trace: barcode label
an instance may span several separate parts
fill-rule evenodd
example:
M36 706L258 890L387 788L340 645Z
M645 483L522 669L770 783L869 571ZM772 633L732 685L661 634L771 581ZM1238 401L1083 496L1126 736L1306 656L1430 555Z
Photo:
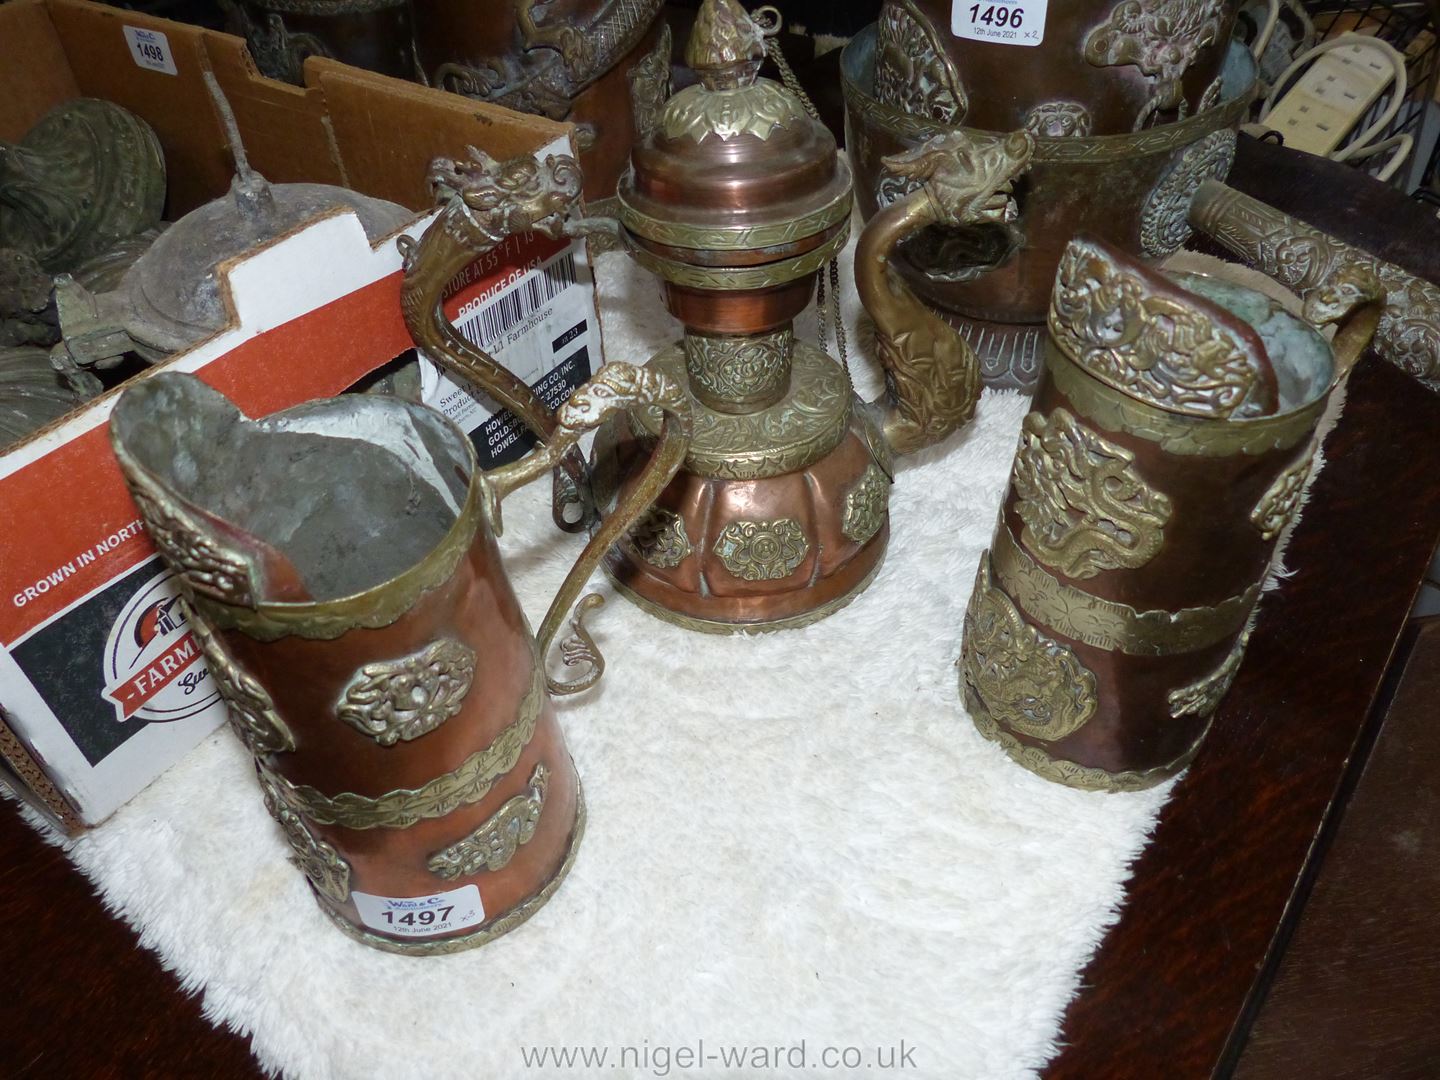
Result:
M591 351L598 354L598 323L594 303L593 278L583 241L574 241L546 258L533 255L536 241L510 239L499 250L498 263L477 263L453 283L454 296L468 296L454 312L452 322L459 335L474 347L483 350L534 390L548 408L555 409L592 373ZM521 456L534 442L532 433L517 417L474 388L455 381L430 363L422 364L422 399L459 424L475 444L482 468L491 468Z
M563 291L577 282L574 254L565 254L511 291L493 300L461 320L456 326L461 335L472 344L488 351L497 345L502 337L509 334Z

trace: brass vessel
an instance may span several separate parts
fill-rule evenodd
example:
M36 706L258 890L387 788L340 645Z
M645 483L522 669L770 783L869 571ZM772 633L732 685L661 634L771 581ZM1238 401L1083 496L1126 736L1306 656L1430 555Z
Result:
M1027 130L1036 142L1027 168L1014 184L1018 213L1013 221L928 229L904 244L895 263L914 291L963 333L979 355L986 384L1031 390L1040 374L1048 293L1065 246L1076 234L1092 235L1144 260L1160 260L1177 250L1189 235L1185 209L1202 180L1227 174L1234 155L1235 131L1252 98L1256 65L1244 47L1207 44L1169 62L1096 65L1084 53L1084 35L1069 23L1071 9L1051 7L1050 21L1071 28L1069 52L1050 53L1051 26L1046 24L1046 44L1039 49L958 41L920 16L913 2L891 2L880 27L863 30L846 48L841 62L846 111L846 149L855 172L858 205L866 219L914 187L914 180L889 169L885 160L943 134L962 132L981 140L1014 126ZM978 63L982 54L1005 75L970 78L963 63ZM1052 59L1045 79L1019 77L1046 56ZM1124 0L1113 10L1154 13L1152 6ZM964 93L937 91L951 76L964 79ZM1220 4L1186 1L1170 5L1209 12ZM898 29L892 15L907 10L909 32ZM1192 70L1205 85L1192 106ZM1105 109L1083 95L1092 93L1112 101ZM1105 96L1094 80L1116 91Z
M268 77L303 86L303 63L310 56L324 57L398 78L414 79L416 75L411 9L408 0L219 0L231 32L244 37L257 69Z
M1061 784L1105 790L1132 790L1160 783L1190 762L1240 665L1257 605L1280 538L1300 513L1322 413L1374 331L1383 293L1373 275L1353 274L1342 302L1309 311L1313 318L1340 325L1332 347L1314 328L1255 291L1202 275L1163 276L1095 241L1074 241L1061 261L1049 314L1045 369L1023 431L991 548L984 553L963 628L960 686L973 722L1024 767Z
M29 254L51 274L65 271L160 223L166 192L165 163L156 134L146 122L118 105L100 99L78 98L52 108L17 144L0 141L0 248L14 248Z
M605 366L557 412L552 440L518 462L484 474L466 434L434 410L393 398L359 394L311 402L253 422L195 376L159 372L122 393L111 420L112 445L152 540L178 577L184 607L166 616L187 623L231 712L231 725L253 755L263 797L323 911L340 929L367 945L416 956L447 953L484 944L527 920L556 890L574 858L585 820L580 784L547 693L572 693L595 684L604 663L578 617L561 652L582 674L565 683L547 675L545 658L608 542L667 480L683 455L688 415L679 389L655 373L619 364ZM509 584L496 542L505 495L550 471L567 449L617 410L656 405L673 419L631 504L586 546L534 635ZM600 602L592 595L577 605L582 615Z
M193 210L158 234L141 250L118 248L107 253L109 266L93 261L57 281L56 300L64 341L55 352L56 364L74 385L99 391L101 383L92 372L114 367L130 354L154 364L224 329L233 315L222 282L226 264L337 208L354 212L372 242L400 228L414 216L400 205L334 185L309 183L273 184L250 167L232 110L211 73L204 78L223 119L236 171L228 194Z
M409 0L415 23L417 60L422 82L519 111L575 123L577 148L586 179L585 197L592 201L609 198L625 165L631 144L652 125L669 89L671 40L660 0L502 0L478 5L468 0Z

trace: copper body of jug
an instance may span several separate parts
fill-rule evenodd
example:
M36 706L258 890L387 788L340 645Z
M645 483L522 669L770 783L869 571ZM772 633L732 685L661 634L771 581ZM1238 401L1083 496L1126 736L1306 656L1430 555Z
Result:
M1316 450L1316 429L1327 404L1371 337L1384 295L1374 278L1356 274L1348 302L1321 314L1341 324L1332 346L1316 329L1261 293L1204 275L1161 275L1095 242L1074 241L1060 263L1050 315L1045 369L1022 433L991 547L983 556L964 624L960 684L973 723L1027 769L1071 786L1117 791L1147 787L1177 773L1193 757L1243 658L1252 620L1280 538L1298 514Z
M547 694L589 687L604 666L579 620L564 649L566 663L590 666L570 684L546 678L544 656L605 546L604 537L587 546L534 636L506 576L496 541L504 495L551 470L568 447L617 409L654 405L677 413L677 427L657 452L650 490L663 484L683 453L685 408L676 388L649 372L611 364L561 408L551 442L514 464L483 475L468 437L436 411L392 398L356 395L309 403L253 422L194 376L165 373L143 380L122 395L111 422L112 443L151 536L178 577L190 628L231 711L232 724L253 755L266 806L279 824L325 913L345 932L371 946L420 956L479 946L525 921L556 890L571 863L585 823L579 782Z

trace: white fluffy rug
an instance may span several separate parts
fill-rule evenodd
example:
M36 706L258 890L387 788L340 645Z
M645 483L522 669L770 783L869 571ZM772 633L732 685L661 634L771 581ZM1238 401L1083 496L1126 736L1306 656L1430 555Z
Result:
M941 448L902 463L892 497L893 544L872 587L847 609L811 628L762 637L693 635L646 616L616 596L590 620L610 667L598 690L560 704L561 719L586 789L590 824L569 879L536 918L491 946L452 957L413 959L371 951L341 935L320 915L264 808L241 746L220 731L103 826L69 846L70 857L204 1004L207 1016L249 1036L263 1066L299 1078L719 1077L848 1076L886 1063L903 1041L905 1066L868 1074L953 1079L1027 1077L1052 1054L1060 1018L1084 962L1121 904L1128 864L1140 849L1169 788L1129 796L1080 793L1033 778L978 735L963 713L955 681L961 622L980 551L988 543L1026 399L987 392L975 424ZM548 485L537 484L507 503L504 547L526 608L536 622L580 545L548 525ZM609 356L640 361L678 332L659 307L656 286L617 254L599 264ZM852 361L862 390L877 384L851 312ZM562 1067L546 1048L604 1053L604 1065ZM724 1065L741 1047L746 1065Z

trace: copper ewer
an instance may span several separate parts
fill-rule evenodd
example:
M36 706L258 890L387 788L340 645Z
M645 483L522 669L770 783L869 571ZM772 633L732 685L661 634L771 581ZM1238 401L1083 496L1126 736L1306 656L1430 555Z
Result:
M585 821L579 782L546 692L567 693L593 685L604 665L577 617L565 662L590 666L568 684L547 677L544 660L562 622L623 519L587 545L533 637L505 573L497 543L504 495L550 471L567 448L618 409L656 405L674 417L629 517L666 481L683 455L687 417L678 389L652 373L618 364L605 366L559 410L553 440L515 464L483 474L467 437L438 412L396 399L356 395L309 403L253 422L194 376L165 373L143 381L121 395L111 420L112 445L156 547L178 575L187 618L240 736L252 753L267 808L281 827L322 909L341 930L368 945L412 955L446 953L482 944L522 923L553 894L571 864Z
M1316 447L1315 430L1327 404L1374 332L1384 291L1372 275L1354 274L1347 301L1324 314L1340 325L1333 347L1311 326L1259 293L1203 275L1161 276L1095 242L1074 241L1061 261L1050 310L1046 365L1021 437L992 546L983 556L964 625L960 683L973 723L1021 764L1048 779L1085 789L1130 790L1151 786L1181 770L1194 755L1242 660L1251 622L1279 540L1299 512Z
M839 280L831 259L848 238L852 183L832 137L796 94L756 75L773 25L761 25L732 0L705 0L686 52L700 82L671 97L653 133L636 146L618 194L622 236L632 258L659 278L667 308L684 326L683 338L651 358L649 366L671 375L689 390L697 426L685 465L638 527L608 555L605 568L624 595L658 617L700 631L771 630L801 626L836 611L863 590L877 571L889 540L888 500L895 456L935 443L971 420L980 391L978 362L966 342L921 305L888 265L898 236L929 223L1002 221L1014 211L1008 182L1023 168L1033 142L1024 132L980 144L959 136L924 147L903 164L917 177L917 190L861 238L856 259L858 291L876 326L887 391L876 403L858 400L845 367L823 350L795 338L792 322L814 296L816 277L830 264L832 299ZM600 510L633 487L644 451L656 436L656 418L640 413L628 426L613 423L596 438L593 491Z
M1013 189L1018 211L1013 220L920 229L901 246L894 266L922 299L960 329L978 352L986 384L1031 390L1040 372L1048 292L1065 245L1078 233L1097 237L1136 257L1156 261L1176 251L1188 237L1188 202L1203 179L1226 175L1233 159L1236 128L1249 105L1255 82L1255 62L1240 44L1191 50L1189 63L1209 80L1194 107L1174 89L1190 85L1184 60L1156 68L1172 75L1138 78L1144 66L1127 63L1105 68L1105 77L1129 89L1116 102L1171 102L1168 111L1150 108L1132 132L1128 112L1103 125L1104 113L1064 80L1074 74L1099 77L1071 34L1071 53L1051 53L1048 26L1044 56L1052 57L1051 79L1034 85L1013 73L991 79L965 78L965 92L937 96L937 85L966 74L944 48L962 46L966 63L999 53L999 64L1031 64L1043 51L1015 45L939 44L950 35L916 30L931 24L913 14L896 21L911 3L888 3L878 28L866 28L847 46L840 62L846 107L846 148L855 172L857 203L866 219L916 187L915 178L895 171L887 162L940 136L963 132L975 140L999 138L996 133L1018 126L1034 137L1034 151ZM1210 10L1220 5L1175 1L1174 8ZM1125 0L1115 10L1151 8ZM1068 9L1051 5L1052 21ZM1033 102L1022 115L1017 103Z

